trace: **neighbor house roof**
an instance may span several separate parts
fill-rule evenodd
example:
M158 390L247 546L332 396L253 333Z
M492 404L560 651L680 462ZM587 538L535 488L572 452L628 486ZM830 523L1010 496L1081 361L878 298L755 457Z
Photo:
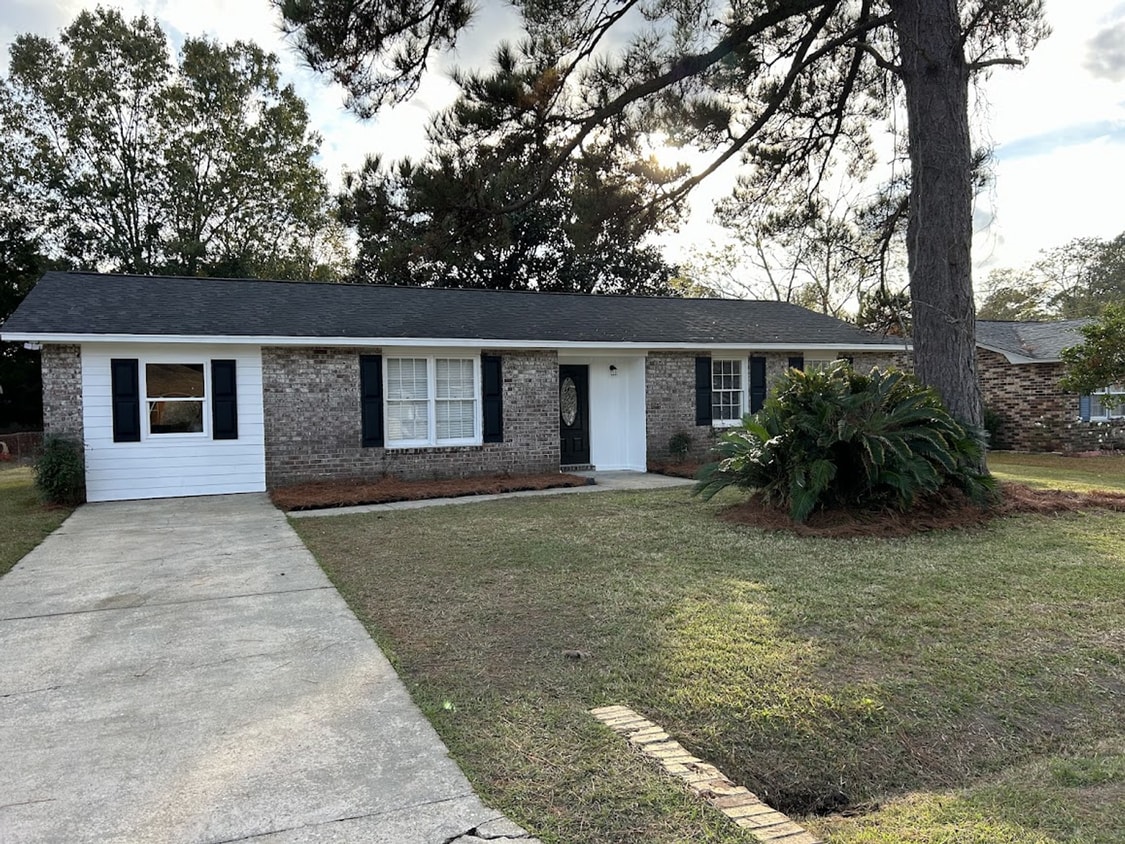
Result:
M458 341L518 343L533 346L642 344L648 346L720 346L860 348L873 347L903 348L902 340L886 340L831 317L791 304L767 301L610 296L276 281L239 280L52 272L44 276L2 328L4 339L63 342L97 339L172 339L234 342L380 344L435 340L446 346Z
M1011 363L1060 362L1062 349L1080 344L1085 340L1078 329L1088 323L1088 319L1043 322L1037 321L996 321L978 320L976 338L979 346L1004 354Z

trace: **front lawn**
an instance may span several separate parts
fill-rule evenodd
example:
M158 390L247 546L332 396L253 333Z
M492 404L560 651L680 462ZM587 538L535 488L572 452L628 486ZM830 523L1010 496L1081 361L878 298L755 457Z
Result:
M748 842L754 839L690 797L585 714L593 706L622 703L659 723L690 750L834 842L1124 842L1125 792L1125 516L1095 513L1007 518L979 530L921 535L907 539L826 540L769 533L716 520L716 511L740 497L726 493L708 505L671 490L536 498L414 511L298 520L293 524L388 655L485 800L551 842Z
M25 555L61 524L70 512L70 508L47 508L40 504L34 485L33 474L30 468L19 466L0 466L0 576L6 573Z
M1125 455L1119 454L1085 457L1007 452L993 452L988 455L988 465L990 470L999 480L1022 483L1033 487L1079 491L1102 490L1125 492Z

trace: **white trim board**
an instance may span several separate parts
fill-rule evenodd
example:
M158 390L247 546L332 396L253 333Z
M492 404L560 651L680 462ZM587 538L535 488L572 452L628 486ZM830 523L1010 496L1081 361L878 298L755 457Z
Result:
M269 346L330 346L382 348L409 347L442 348L521 349L596 350L618 351L671 350L693 351L698 350L767 351L790 352L804 350L843 352L910 352L913 346L901 342L864 344L834 343L816 344L801 340L784 343L750 343L595 341L553 341L518 339L453 338L307 337L281 336L76 334L26 333L0 333L0 339L10 342L81 343L207 344Z

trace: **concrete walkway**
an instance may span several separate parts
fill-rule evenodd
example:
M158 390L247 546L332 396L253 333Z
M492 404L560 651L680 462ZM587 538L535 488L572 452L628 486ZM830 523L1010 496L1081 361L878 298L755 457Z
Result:
M658 489L689 486L695 484L694 480L637 471L582 471L573 474L593 479L594 483L586 486L467 496L374 504L291 512L290 516L296 518L349 515L363 513L421 508L434 506L467 504L511 498L551 495L592 493L609 491Z
M482 804L385 659L278 511L261 495L86 505L0 581L0 842L221 842L418 844L529 841L525 833Z

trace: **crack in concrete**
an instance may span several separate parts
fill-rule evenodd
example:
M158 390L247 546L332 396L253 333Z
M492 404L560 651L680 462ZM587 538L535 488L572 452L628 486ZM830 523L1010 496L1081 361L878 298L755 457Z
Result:
M23 806L53 802L58 798L39 798L41 799L36 799L6 804L0 804L0 810L8 809Z
M4 699L21 695L27 695L53 691L62 687L62 684L38 688L0 694L0 699Z
M261 592L241 593L200 598L148 603L141 605L79 609L61 612L2 617L0 622L28 620L74 616L96 613L125 611L144 608L145 609L246 598L329 590L335 590L331 585L280 590L273 590Z
M517 832L512 828L495 832L488 831L485 827L499 823L514 827L515 825L504 816L498 815L482 823L475 826L464 832L456 834L444 840L441 844L455 844L460 841L465 841L471 838L476 841L531 841L533 836L525 831Z
M250 833L233 838L213 839L206 844L238 844L236 842L251 841L265 836L269 836L333 824L397 814L403 811L417 809L427 806L434 806L464 799L474 795L471 791L466 793L431 801L427 801L407 806L401 806L381 811L363 813L311 823Z
M465 841L470 838L479 841L507 841L530 840L530 834L514 835L496 835L482 834L478 827L474 827L465 832L457 834L444 840L441 844L455 844L460 841Z

